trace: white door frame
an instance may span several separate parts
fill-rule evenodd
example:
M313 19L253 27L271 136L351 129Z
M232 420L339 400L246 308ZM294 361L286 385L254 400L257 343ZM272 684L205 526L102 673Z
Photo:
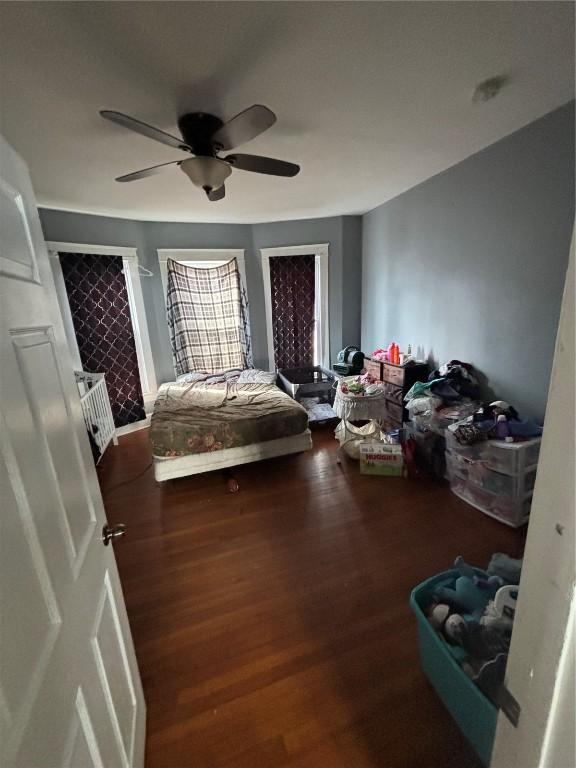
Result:
M138 252L136 248L130 247L110 246L48 241L47 245L52 261L67 338L71 346L72 357L75 365L80 365L80 359L67 296L61 275L58 253L62 252L92 255L110 255L122 258L130 312L143 397L146 411L150 410L156 397L157 383L151 348L140 278ZM119 430L120 434L134 429L133 424Z
M269 367L272 371L276 368L275 361L273 336L271 292L270 269L270 259L276 257L302 255L314 255L316 267L315 352L315 364L328 368L329 364L329 243L311 245L276 247L264 248L260 249L262 264L262 269L266 314L266 323Z

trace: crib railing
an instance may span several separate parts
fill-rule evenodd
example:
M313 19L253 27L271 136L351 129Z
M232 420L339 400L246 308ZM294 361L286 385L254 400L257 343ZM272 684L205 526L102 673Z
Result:
M91 373L75 371L75 376L80 395L80 401L87 430L91 433L100 451L100 458L111 441L114 445L118 445L113 417L105 381L105 375L101 373Z

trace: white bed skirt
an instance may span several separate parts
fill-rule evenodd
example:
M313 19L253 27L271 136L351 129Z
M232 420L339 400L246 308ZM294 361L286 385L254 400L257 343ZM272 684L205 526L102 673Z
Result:
M250 445L225 449L217 451L170 458L154 457L154 476L157 481L162 481L239 465L256 461L309 450L313 447L310 430L306 429L303 433L293 436L271 440Z

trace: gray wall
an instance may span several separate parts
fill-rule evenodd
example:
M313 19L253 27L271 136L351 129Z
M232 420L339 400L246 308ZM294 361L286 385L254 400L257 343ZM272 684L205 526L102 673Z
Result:
M439 362L457 358L472 362L488 379L493 392L512 403L524 414L540 418L544 414L557 325L574 218L574 103L570 103L363 216L362 321L362 344L366 352L395 340L403 349L410 343Z
M362 281L362 234L363 228L362 217L356 216L344 216L342 220L342 249L343 253L342 274L342 342L338 349L348 345L354 345L360 347L361 343L360 337L362 305L361 301Z
M174 375L168 332L165 317L165 305L156 252L157 248L244 248L246 253L247 286L255 366L268 369L267 339L261 261L258 249L266 247L313 244L328 242L330 246L329 271L330 337L332 357L344 344L360 344L361 217L343 217L250 225L234 224L191 224L144 222L44 209L39 209L45 240L91 244L137 247L141 264L154 272L153 277L141 280L156 374L159 383L173 379ZM349 282L343 297L343 281Z

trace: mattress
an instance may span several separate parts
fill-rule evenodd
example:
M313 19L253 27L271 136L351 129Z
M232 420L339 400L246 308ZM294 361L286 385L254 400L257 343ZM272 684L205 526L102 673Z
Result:
M213 452L298 435L308 428L308 417L304 408L273 384L256 382L240 383L233 377L216 382L203 380L171 382L160 387L151 420L150 436L153 455L158 458L167 458Z
M154 476L157 481L163 481L231 467L236 467L245 464L309 450L313 447L310 430L306 430L301 434L258 443L251 445L232 448L206 453L176 457L154 458Z

